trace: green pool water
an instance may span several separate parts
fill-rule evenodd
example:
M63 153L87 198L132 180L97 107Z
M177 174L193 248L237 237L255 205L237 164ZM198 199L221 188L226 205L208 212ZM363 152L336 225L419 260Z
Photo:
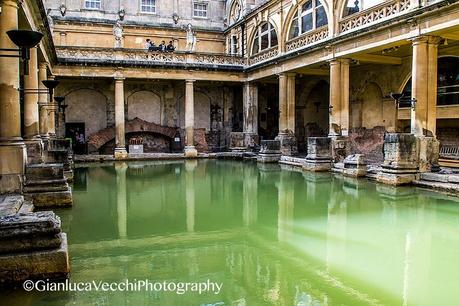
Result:
M57 210L68 238L71 263L71 282L114 282L144 280L155 282L218 282L223 286L218 295L214 292L178 294L170 291L110 292L26 292L20 289L2 293L3 305L234 305L242 306L263 305L454 305L459 303L459 199L417 188L394 188L363 180L347 179L329 174L317 174L286 170L276 165L261 166L255 163L209 160L197 161L144 162L94 166L75 169L74 208L66 210Z

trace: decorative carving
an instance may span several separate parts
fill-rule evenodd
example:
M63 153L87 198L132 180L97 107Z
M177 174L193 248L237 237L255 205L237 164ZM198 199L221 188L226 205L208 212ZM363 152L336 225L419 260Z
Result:
M271 48L263 51L252 56L249 60L249 64L252 65L260 62L274 57L278 55L278 46Z
M327 26L316 29L316 30L313 31L305 33L302 35L291 40L286 43L286 50L289 51L297 49L317 42L323 40L327 38L329 33L328 28Z
M346 17L340 21L339 25L340 33L346 32L372 23L408 10L410 7L410 0L393 0L384 2L379 5L373 7L358 13Z
M113 34L115 38L115 43L114 47L117 48L122 48L123 46L122 42L123 36L123 28L119 20L118 20L114 26L113 29Z

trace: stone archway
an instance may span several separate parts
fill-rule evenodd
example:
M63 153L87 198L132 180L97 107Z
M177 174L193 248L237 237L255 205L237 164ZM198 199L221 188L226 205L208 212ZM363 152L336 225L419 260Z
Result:
M152 123L161 124L161 100L159 96L154 93L150 91L143 90L135 92L127 98L127 120L133 120L134 118L138 118Z

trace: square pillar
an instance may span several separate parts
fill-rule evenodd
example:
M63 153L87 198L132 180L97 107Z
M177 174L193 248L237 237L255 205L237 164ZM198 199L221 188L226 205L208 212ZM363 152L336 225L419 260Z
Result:
M194 122L195 124L194 115L194 84L195 80L186 80L185 91L185 146L184 151L185 157L197 157L197 151L194 145Z
M244 147L249 148L253 148L257 146L259 142L258 135L258 88L256 84L248 82L243 84L243 106L244 114L243 119Z
M333 137L340 136L348 136L349 130L349 73L350 59L336 59L330 61L330 112L329 125L330 123L329 132L329 136Z
M124 93L124 77L119 77L115 77L115 150L114 155L115 159L125 159L128 155L126 150L125 137L125 116Z
M1 57L0 60L0 193L6 193L21 192L26 160L26 152L24 143L21 136L21 122L19 92L19 59L12 57ZM18 6L17 1L7 0L0 1L2 10L0 20L0 48L11 49L17 49L16 45L10 40L6 33L9 30L18 29Z

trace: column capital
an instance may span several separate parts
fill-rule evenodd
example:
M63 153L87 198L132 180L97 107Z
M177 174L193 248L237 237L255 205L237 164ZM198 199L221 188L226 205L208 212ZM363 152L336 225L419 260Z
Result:
M120 75L114 77L115 82L121 82L125 80L125 77Z
M351 63L351 59L347 58L334 58L327 61L329 64L330 65L345 64L349 64Z
M47 69L48 65L48 63L46 62L40 62L39 65L39 69Z
M411 41L412 45L427 44L429 40L429 36L422 35L412 38L408 40Z
M19 4L20 0L0 0L1 7L2 6L10 6L16 9L20 8L19 7Z
M194 79L188 79L184 81L187 83L191 83L191 84L197 81Z

